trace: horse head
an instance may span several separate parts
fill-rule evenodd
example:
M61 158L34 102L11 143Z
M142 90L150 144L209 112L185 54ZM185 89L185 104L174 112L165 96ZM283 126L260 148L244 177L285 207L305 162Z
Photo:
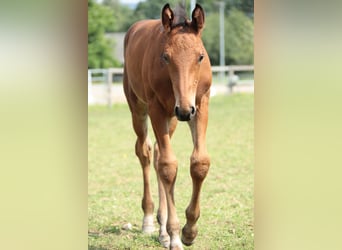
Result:
M204 12L201 6L197 4L192 13L192 21L186 19L184 9L180 8L176 9L174 13L168 4L166 4L162 10L161 16L165 41L161 58L167 68L172 85L173 93L174 91L175 103L174 111L179 121L189 121L196 113L196 93L198 84L200 80L200 73L201 65L204 60L209 60L201 39L201 34L204 27Z

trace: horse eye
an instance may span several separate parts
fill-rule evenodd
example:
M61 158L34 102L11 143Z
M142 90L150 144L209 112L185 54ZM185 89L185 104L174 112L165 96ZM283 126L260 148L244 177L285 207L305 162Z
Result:
M202 53L199 57L198 61L201 62L203 60L204 56Z
M169 58L167 54L165 53L162 54L162 58L168 65L169 61Z

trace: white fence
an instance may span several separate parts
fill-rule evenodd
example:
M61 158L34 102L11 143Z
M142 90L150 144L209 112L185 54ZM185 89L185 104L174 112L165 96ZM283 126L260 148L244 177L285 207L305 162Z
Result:
M88 69L88 104L99 103L106 104L111 107L113 100L117 100L121 101L125 100L122 88L122 86L117 86L113 85L113 77L119 77L120 82L123 75L123 68L111 68L107 69ZM246 81L239 81L239 78L235 74L235 72L254 72L254 65L233 65L229 66L212 66L212 74L222 73L228 76L227 80L223 79L225 87L228 87L228 92L232 93L234 89L237 85L244 84L251 85L251 87L254 87L254 80ZM100 102L94 100L94 92L97 92L97 95L99 95L101 100ZM102 83L103 84L98 85L92 84L96 82ZM105 85L105 91L103 83L107 85Z

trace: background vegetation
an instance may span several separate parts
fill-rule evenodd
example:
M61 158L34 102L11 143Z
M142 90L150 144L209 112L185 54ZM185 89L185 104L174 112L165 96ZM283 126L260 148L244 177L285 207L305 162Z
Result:
M254 125L253 108L254 96L249 94L228 95L211 97L209 120L207 135L207 144L211 159L211 167L208 175L204 183L201 202L201 217L198 222L199 232L195 245L185 249L253 249L254 239L253 194L254 178L253 179ZM143 188L142 171L134 152L134 148L136 137L132 129L130 113L127 104L117 104L110 109L103 106L90 106L88 110L88 214L89 218L88 231L88 249L100 249L104 250L117 249L162 249L158 242L158 233L148 236L141 233L142 212L141 203ZM175 199L178 216L183 227L185 220L184 211L190 199L191 193L191 179L189 171L189 158L192 151L192 145L190 132L186 123L179 123L172 140L172 145L179 163L178 174L175 189ZM152 166L151 173L151 181L153 198L155 203L155 215L158 205L156 176ZM128 222L132 224L132 230L123 230L122 226ZM150 139L154 141L150 125Z
M104 0L101 5L92 0L88 0L88 68L117 66L118 62L113 58L111 52L112 46L109 41L104 38L104 32L125 32L134 22L144 19L156 19L160 18L160 12L164 3L159 0L148 0L141 2L133 9L125 5L122 5L119 0ZM254 0L224 0L225 4L225 61L226 65L233 64L254 64L253 50L254 30ZM218 12L219 8L215 0L197 0L202 5L206 13L206 27L203 34L203 40L210 57L212 65L219 65L219 16ZM171 6L175 7L179 0L168 0ZM190 17L190 1L183 1L186 5Z
M104 34L113 27L114 27L117 22L113 17L114 10L107 7L99 4L92 0L88 0L88 68L104 68L116 66L120 65L112 56L112 50L113 46L112 42L104 37Z

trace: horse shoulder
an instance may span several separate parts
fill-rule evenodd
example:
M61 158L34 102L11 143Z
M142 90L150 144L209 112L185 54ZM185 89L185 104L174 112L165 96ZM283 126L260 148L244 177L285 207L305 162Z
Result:
M197 90L197 96L201 96L207 93L210 89L212 82L212 74L210 62L208 57L206 61L203 61L203 63L201 67L200 79L199 84Z

